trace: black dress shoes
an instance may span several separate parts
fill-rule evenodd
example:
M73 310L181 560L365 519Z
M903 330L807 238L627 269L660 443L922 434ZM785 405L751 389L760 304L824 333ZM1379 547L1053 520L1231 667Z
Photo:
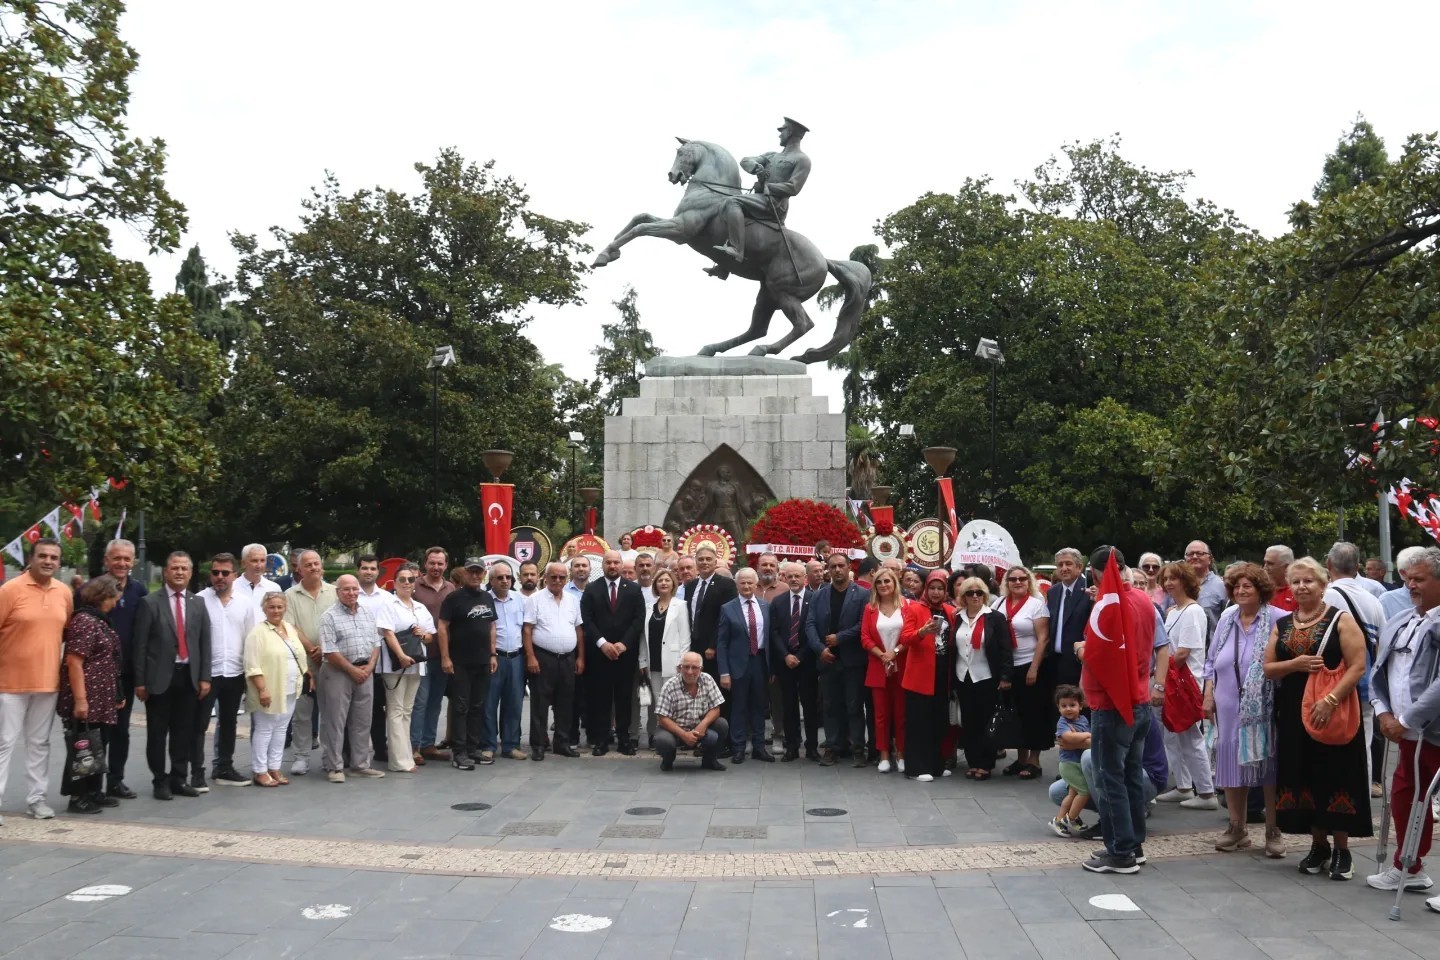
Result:
M762 746L752 750L752 758L760 762L773 763L776 759L772 753L766 748Z
M716 758L703 758L701 764L702 769L720 772L724 772L725 768Z
M125 800L137 798L137 794L122 781L111 784L107 792L108 797Z
M805 752L805 757L808 761L819 762L821 758L819 751L814 748L807 748Z
M608 747L602 743L592 745L592 756L597 757L605 756L608 752Z
M532 748L531 757L532 761L537 761L535 762L543 761L545 753L545 748L541 747Z
M576 747L568 743L559 743L554 748L553 752L557 755L572 758L577 758L581 755Z
M194 798L200 795L199 791L195 787L187 783L182 782L178 783L172 783L170 786L171 794L176 795Z
M743 763L745 759L745 755L743 751L734 752L730 759L731 765L739 765Z
M72 797L66 811L71 814L98 814L102 812L101 805L88 795L79 797Z
M732 747L728 744L722 744L717 752L717 756L722 759L729 758L732 754Z
M158 783L154 785L153 793L155 800L168 801L173 800L173 795L171 787L168 783Z
M626 743L619 748L619 752L623 755L628 756L636 756L638 751L635 741L631 741Z
M781 757L781 761L786 763L796 761L799 757L799 753L798 749L786 749Z
M121 804L119 800L105 795L104 793L97 792L90 795L89 799L101 807L117 807Z

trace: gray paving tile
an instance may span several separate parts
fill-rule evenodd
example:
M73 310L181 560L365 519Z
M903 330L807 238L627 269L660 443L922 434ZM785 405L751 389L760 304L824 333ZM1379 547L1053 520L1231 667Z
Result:
M1022 922L1022 927L1031 944L1044 960L1110 960L1114 955L1108 945L1086 922L1076 919L1056 922Z
M746 956L749 932L743 925L705 930L703 936L695 936L688 930L683 931L676 939L670 956L675 960L740 960Z
M1022 926L1006 913L992 914L971 914L960 917L951 914L954 930L967 957L1001 960L1039 960L1040 955L1031 943Z
M914 933L950 933L953 929L945 908L937 891L932 887L898 887L882 886L875 889L875 894L886 929L893 932Z
M1196 960L1265 960L1266 954L1222 919L1211 917L1207 919L1163 919L1158 921L1163 929L1177 942L1181 944Z
M598 960L642 960L642 958L655 958L670 957L675 947L677 939L677 933L625 933L613 932L605 941L597 955Z
M1165 960L1186 955L1184 949L1165 930L1152 920L1146 919L1137 921L1107 920L1090 922L1090 928L1103 939L1119 960Z
M26 960L69 960L84 950L106 940L125 929L114 925L89 922L75 922L64 924L35 938L11 951L7 956L22 957Z
M890 933L887 940L892 960L939 960L951 958L964 958L965 954L957 938L951 930L940 932Z
M177 954L177 940L138 936L119 935L110 937L75 954L77 960L133 960L143 957L162 957ZM218 960L246 942L247 936L230 934L195 933L184 937L182 951L187 960Z
M1336 960L1341 954L1311 937L1251 937L1252 942L1271 960Z

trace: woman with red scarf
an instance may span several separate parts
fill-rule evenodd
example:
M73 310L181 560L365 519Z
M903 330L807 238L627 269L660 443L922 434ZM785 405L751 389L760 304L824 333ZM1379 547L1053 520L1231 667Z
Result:
M1053 747L1058 713L1053 700L1054 683L1046 683L1047 673L1041 670L1041 664L1049 649L1049 615L1048 608L1038 589L1033 574L1024 566L1012 566L1005 572L1003 596L993 604L995 610L1002 613L1008 624L1012 648L1013 665L1009 678L1013 686L1014 705L1021 730L1020 743L994 744L995 748L1018 747L1017 761L1001 771L1006 775L1028 780L1041 776L1040 753Z
M995 711L999 692L1010 690L1013 665L1013 647L1008 623L1003 614L989 609L990 593L985 581L976 576L958 580L954 588L958 609L956 620L957 649L955 659L956 690L961 712L962 741L967 767L966 778L980 781L990 779L995 763L997 745L990 741L988 729Z
M948 773L944 768L943 747L949 721L950 670L954 651L954 608L945 602L948 578L944 571L936 570L927 575L919 602L912 605L925 622L908 654L902 681L905 703L908 768L905 775L920 782L929 782Z
M921 628L928 626L924 608L902 596L899 577L893 569L881 568L873 574L871 597L861 616L861 643L868 656L865 684L871 691L875 730L874 744L879 754L879 773L891 771L890 748L892 728L894 737L896 765L900 772L905 773L906 721L901 684L910 650L919 642Z

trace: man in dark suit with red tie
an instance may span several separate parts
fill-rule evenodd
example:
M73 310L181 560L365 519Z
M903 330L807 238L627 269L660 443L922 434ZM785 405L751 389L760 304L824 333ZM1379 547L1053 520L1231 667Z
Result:
M764 718L768 697L771 631L769 620L769 606L758 592L758 573L747 566L736 572L735 581L738 595L722 607L717 627L716 645L721 687L733 702L730 735L733 754L732 765L744 762L746 736L750 737L752 758L764 762L775 762L766 743Z
M194 720L199 701L209 695L211 675L210 627L204 601L188 590L193 567L189 554L174 551L166 560L162 588L144 598L137 613L133 641L135 697L146 705L147 761L152 773L155 799L170 801L175 794L194 798L200 793L187 779L194 743ZM170 768L166 769L167 740Z
M811 593L807 588L805 564L789 562L781 566L780 576L787 589L771 600L771 671L777 679L782 704L784 752L780 762L791 762L799 758L801 715L803 710L806 759L819 762L817 740L819 723L818 704L818 681L814 654L806 643L804 625L809 613Z
M702 543L694 552L697 574L684 588L684 599L690 616L691 632L691 650L701 654L706 672L719 683L718 663L716 657L716 634L721 607L737 595L737 589L732 579L717 574L718 559L714 546ZM731 718L731 698L727 696L720 715L729 722ZM720 744L719 757L728 757L732 746L727 742Z
M585 644L586 681L585 694L593 756L605 756L610 745L606 736L613 710L616 745L622 754L635 755L636 747L631 731L633 702L638 674L639 650L645 616L645 604L640 585L621 577L623 561L618 550L605 552L602 561L602 577L588 584L581 597L581 613Z

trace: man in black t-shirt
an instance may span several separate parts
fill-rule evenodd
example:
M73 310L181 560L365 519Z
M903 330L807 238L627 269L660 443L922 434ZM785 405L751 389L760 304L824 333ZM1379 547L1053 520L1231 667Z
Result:
M438 633L442 670L449 676L448 693L453 703L455 723L450 732L453 767L473 771L476 761L492 764L493 760L480 758L483 711L490 676L496 668L496 612L492 596L482 588L485 570L484 563L473 561L465 566L465 586L449 594L443 601L438 620Z

